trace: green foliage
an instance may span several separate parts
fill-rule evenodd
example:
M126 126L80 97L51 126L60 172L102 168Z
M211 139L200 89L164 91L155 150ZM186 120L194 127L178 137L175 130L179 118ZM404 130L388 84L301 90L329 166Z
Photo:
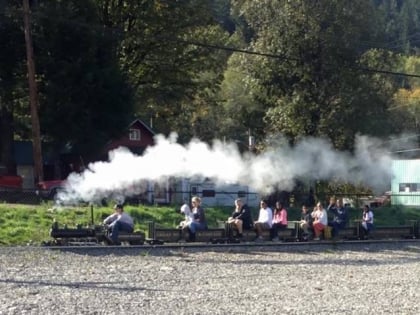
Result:
M43 241L49 240L49 231L54 221L58 222L61 227L65 225L75 228L77 225L86 226L91 226L92 222L92 209L93 211L93 223L97 225L102 223L105 217L114 212L111 208L99 207L92 208L88 206L55 208L46 203L39 206L0 204L0 211L2 215L0 222L2 229L0 229L0 244L9 245L39 244ZM176 227L183 218L179 211L179 207L161 206L163 207L151 206L142 206L138 207L126 205L125 209L133 218L135 222L135 229L147 232L148 228L148 223L152 221L161 226L166 227ZM208 208L206 211L206 216L210 226L217 226L219 221L224 221L231 213L231 208Z
M214 94L220 80L226 58L225 52L195 45L195 43L209 42L215 44L225 44L228 34L213 17L213 15L221 16L223 10L221 2L217 5L211 1L206 0L168 1L98 1L103 23L109 27L121 30L121 39L118 53L121 66L128 75L132 84L135 88L137 104L137 114L146 120L153 119L154 126L162 133L167 134L171 131L177 131L180 135L181 140L189 140L193 135L210 141L214 133L212 127L214 120L212 113L214 102Z
M361 57L369 48L360 48L360 41L375 40L375 13L373 7L363 0L351 1L236 1L235 3L249 23L255 34L249 46L250 50L272 55L271 57L244 54L240 56L242 60L234 70L249 76L248 80L253 82L249 95L253 95L253 103L259 103L265 114L265 128L255 130L264 138L270 133L283 133L293 142L304 136L328 137L338 149L352 149L356 132L378 136L389 131L389 124L387 108L393 87L385 77L355 70L361 66L389 67L393 58L376 57L374 65Z
M23 20L22 16L17 13L16 5L9 0L4 3L0 3L0 47L2 47L0 54L0 165L6 166L9 170L13 169L14 163L13 159L12 144L15 134L15 130L20 135L25 133L28 129L28 110L26 106L28 99L25 93L24 89L27 85L26 72L26 64L22 61L25 56L24 39L21 25Z
M373 0L377 12L379 17L378 22L378 30L385 30L382 40L383 44L387 49L400 52L409 53L419 46L415 35L418 31L420 24L418 17L420 10L420 3L416 0L406 0L402 1L390 0Z
M116 54L119 42L117 38L105 32L100 22L100 17L97 13L96 7L92 1L71 0L56 2L41 2L34 15L34 42L39 80L41 126L44 137L54 144L55 149L62 149L63 144L70 146L73 150L89 154L105 144L110 138L118 136L133 118L133 107L131 90L126 79L119 66Z

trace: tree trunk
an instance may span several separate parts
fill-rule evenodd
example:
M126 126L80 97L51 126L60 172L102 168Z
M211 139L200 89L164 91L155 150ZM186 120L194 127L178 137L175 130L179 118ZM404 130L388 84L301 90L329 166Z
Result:
M24 28L26 48L27 58L28 75L30 103L32 130L33 153L35 182L36 183L43 180L43 165L41 144L40 127L38 113L38 98L37 87L35 77L35 64L33 54L32 37L30 27L30 17L29 0L23 0L24 16Z

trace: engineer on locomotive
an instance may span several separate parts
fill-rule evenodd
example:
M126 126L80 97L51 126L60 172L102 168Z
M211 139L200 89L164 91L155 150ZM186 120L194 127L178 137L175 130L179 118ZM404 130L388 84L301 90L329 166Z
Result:
M120 245L118 238L120 231L124 231L130 233L132 233L134 229L134 221L132 217L128 213L124 212L122 204L118 204L114 206L115 212L107 217L103 222L103 223L108 229L111 233L111 240L114 245Z

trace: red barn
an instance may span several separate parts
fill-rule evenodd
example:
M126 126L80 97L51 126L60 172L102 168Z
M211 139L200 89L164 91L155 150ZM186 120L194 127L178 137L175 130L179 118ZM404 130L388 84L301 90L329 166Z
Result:
M65 179L71 172L82 172L88 163L98 161L108 161L108 152L119 147L126 147L132 152L137 155L141 155L148 146L154 145L154 138L155 134L152 129L141 120L140 119L136 119L129 124L125 129L125 133L119 138L108 141L103 148L93 155L89 157L77 155L71 152L64 153L60 154L59 161L51 161L47 164L44 160L44 179L47 181L59 179ZM53 164L58 162L60 166L57 172L57 168L55 164Z
M142 120L136 119L126 128L127 132L120 138L109 141L104 148L104 153L107 154L108 152L121 146L126 147L132 152L137 155L141 155L148 146L154 145L154 138L155 134L152 129L145 124Z

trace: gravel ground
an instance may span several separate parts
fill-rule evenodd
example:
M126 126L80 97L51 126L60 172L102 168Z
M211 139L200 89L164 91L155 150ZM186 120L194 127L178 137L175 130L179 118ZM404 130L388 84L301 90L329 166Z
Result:
M294 246L211 248L157 248L151 249L129 248L77 249L57 250L46 248L0 247L0 314L325 314L420 314L420 308L420 242L403 243L338 245Z

